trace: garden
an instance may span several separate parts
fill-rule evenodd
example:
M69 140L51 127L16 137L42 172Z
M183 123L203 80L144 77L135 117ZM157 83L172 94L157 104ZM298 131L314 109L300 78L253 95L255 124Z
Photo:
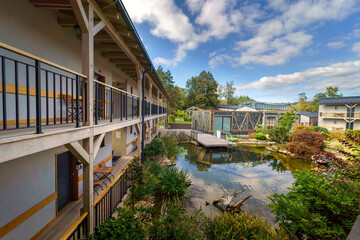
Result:
M117 217L111 218L95 230L89 239L346 239L360 211L360 131L330 132L323 128L299 125L292 127L294 122L294 115L290 112L280 123L277 127L269 128L259 127L252 137L261 140L268 140L278 143L268 148L274 151L279 151L290 155L305 162L313 163L311 168L299 168L290 174L293 180L285 192L274 192L266 197L269 202L267 206L275 216L274 223L270 223L265 219L245 210L235 211L223 211L215 216L208 216L205 206L195 210L188 207L187 198L194 180L198 181L195 175L172 165L177 162L181 167L194 165L201 174L218 161L223 161L224 166L230 166L228 161L237 162L233 159L239 152L219 159L218 156L225 153L208 153L196 147L199 152L189 153L192 148L184 148L177 138L169 137L156 138L145 148L145 158L143 164L138 158L133 160L129 167L130 196L123 207L118 209ZM287 172L287 167L271 156L263 155L255 160L252 159L260 154L255 152L245 157L247 166L251 162L255 167L265 163L271 168L279 173ZM210 159L217 157L208 162L199 162L199 156ZM188 163L176 159L189 159ZM289 164L296 160L290 157ZM216 175L217 180L219 184L220 175Z

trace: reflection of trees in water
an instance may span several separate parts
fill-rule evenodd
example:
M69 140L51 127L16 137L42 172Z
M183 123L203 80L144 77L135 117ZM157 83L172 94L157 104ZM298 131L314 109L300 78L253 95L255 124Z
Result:
M283 172L287 171L287 169L279 160L273 159L273 160L269 162L269 166L273 167L272 168L272 170L276 170L278 172Z
M201 147L190 145L185 146L189 154L184 158L192 164L196 165L199 171L207 171L211 165L216 164L222 164L237 163L244 167L254 167L263 164L271 159L264 153L251 151L251 148L241 148L233 150L227 149L206 149Z

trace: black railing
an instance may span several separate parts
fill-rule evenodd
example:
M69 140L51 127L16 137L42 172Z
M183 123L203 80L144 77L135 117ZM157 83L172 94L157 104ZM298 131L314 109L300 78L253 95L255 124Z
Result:
M94 120L95 124L98 124L99 120L108 120L113 121L113 119L124 120L133 119L139 117L139 98L136 96L95 80L94 81Z
M151 104L151 115L158 115L158 105L154 104Z
M97 227L101 225L105 221L110 218L116 208L121 201L123 197L126 193L128 188L128 182L124 179L126 179L128 173L126 169L111 186L108 190L102 193L98 200L95 201L94 210L94 226Z
M86 83L84 80L84 76L29 54L20 53L12 49L1 46L0 61L1 71L1 100L0 104L1 108L0 119L1 126L0 130L4 130L30 128L35 128L36 133L42 133L42 126L75 123L78 128L81 122L86 121Z
M62 240L78 240L82 239L88 235L87 228L87 217L88 213L86 211L77 221L66 233L61 239Z

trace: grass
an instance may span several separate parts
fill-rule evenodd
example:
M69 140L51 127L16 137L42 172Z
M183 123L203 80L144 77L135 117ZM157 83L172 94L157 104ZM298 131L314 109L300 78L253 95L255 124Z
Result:
M184 121L183 118L179 118L181 117L175 119L175 123L190 123L191 125L192 121Z

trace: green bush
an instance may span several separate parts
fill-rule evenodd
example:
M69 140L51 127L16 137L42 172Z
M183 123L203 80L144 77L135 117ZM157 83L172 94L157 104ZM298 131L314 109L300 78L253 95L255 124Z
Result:
M257 125L255 129L256 133L261 133L265 134L266 132L266 127L265 129L264 124L261 124Z
M130 208L132 209L124 208L118 208L118 218L109 218L102 224L98 227L95 228L94 234L90 236L90 239L97 240L115 240L122 239L126 240L139 239L146 239L146 231L143 226L143 223L147 221L150 213L150 209L140 208Z
M172 168L163 168L159 173L158 178L158 182L156 188L165 198L171 199L180 197L185 195L191 183L189 176L187 172L182 170L178 170L177 168L170 167Z
M170 160L179 155L183 155L186 154L186 150L183 147L179 146L179 144L176 138L174 137L162 137L161 139L165 148L166 154L167 156Z
M285 240L290 239L284 230L277 231L274 227L270 226L265 220L255 215L251 215L245 212L240 214L234 213L226 213L217 216L211 221L209 221L206 230L207 239L215 240L220 239L237 239L241 240L246 239L269 240Z
M326 134L329 132L327 128L322 127L318 126L314 126L313 129L314 131Z
M192 118L185 116L184 115L183 120L186 122L191 122L192 120Z
M152 143L147 144L144 150L144 154L145 160L153 159L157 157L163 157L165 153L165 147L162 140L159 138L155 138L150 142Z
M170 114L168 116L168 122L171 123L175 123L176 117L174 115Z
M268 205L276 215L276 220L287 228L291 232L300 239L345 239L360 212L360 200L359 196L360 192L360 183L356 182L339 179L335 176L312 173L308 171L294 173L295 181L287 194L274 194L269 198L272 203Z
M165 211L163 215L161 215L159 220L154 220L149 230L149 239L169 239L173 240L201 239L205 239L205 228L207 219L204 214L200 211L193 215L187 215L184 208L175 204L168 202L165 206Z
M290 136L289 130L287 127L280 125L276 127L268 127L267 130L266 130L270 140L275 142L279 144L282 144L289 141L289 134Z
M260 140L266 140L266 135L263 133L258 133L255 135L255 139Z

